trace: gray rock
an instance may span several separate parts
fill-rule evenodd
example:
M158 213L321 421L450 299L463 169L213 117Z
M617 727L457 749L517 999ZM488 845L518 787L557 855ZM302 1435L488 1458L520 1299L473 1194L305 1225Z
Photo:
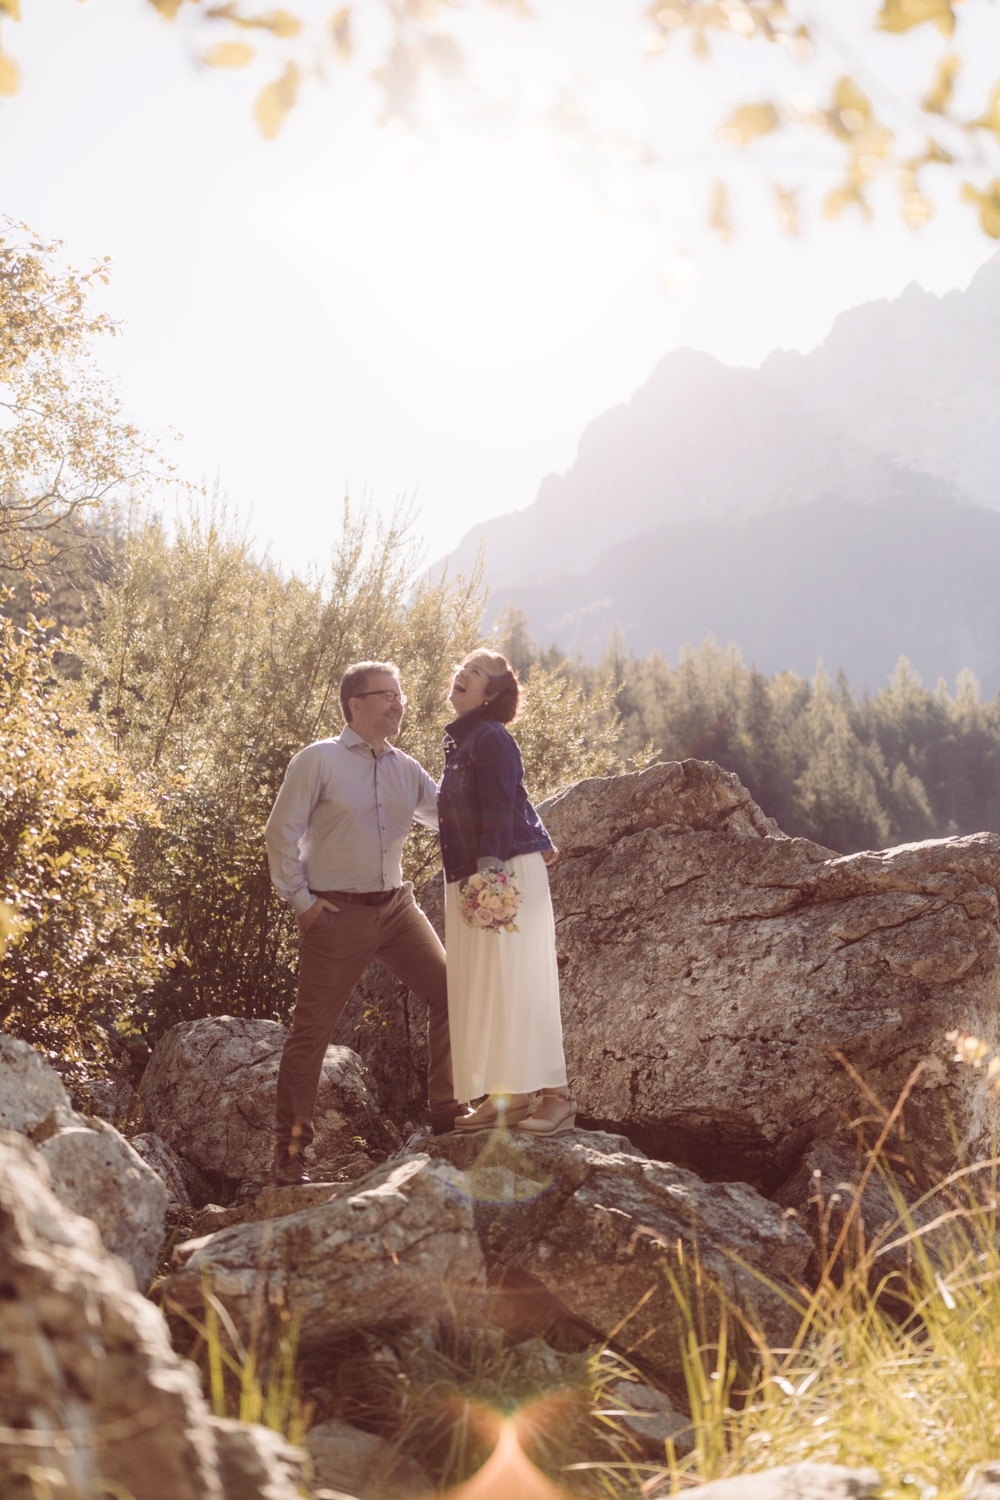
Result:
M563 856L551 871L567 1060L585 1122L623 1133L651 1155L689 1164L703 1176L740 1177L769 1192L787 1177L812 1141L837 1136L853 1139L844 1122L872 1112L849 1067L891 1108L917 1064L923 1069L902 1114L906 1140L932 1174L955 1166L952 1120L968 1158L989 1154L990 1112L983 1076L952 1062L944 1034L957 1027L1000 1047L1000 837L986 833L840 858L810 841L786 838L752 801L739 779L710 763L691 760L656 765L643 772L581 782L543 806L544 818ZM350 1035L386 1097L411 1114L419 1100L425 1058L417 1005L399 984L373 967L352 998L336 1036ZM422 893L423 905L440 930L441 880Z
M870 1173L863 1188L859 1187L869 1163L867 1156L837 1141L817 1141L808 1149L795 1171L773 1195L773 1202L794 1211L798 1222L807 1230L816 1247L811 1272L818 1277L834 1249L849 1214L851 1223L839 1261L841 1265L857 1256L859 1241L873 1254L870 1277L873 1289L890 1272L912 1275L917 1252L917 1240L933 1261L939 1258L950 1242L948 1226L931 1227L942 1212L950 1219L956 1201L945 1194L920 1194L912 1183L891 1172L886 1164Z
M382 1166L357 1183L344 1185L331 1200L280 1218L226 1228L190 1246L183 1267L166 1279L163 1288L166 1300L193 1311L201 1310L206 1279L245 1334L266 1309L280 1306L300 1325L300 1344L304 1353L347 1331L405 1323L418 1324L449 1316L457 1302L479 1298L486 1290L485 1265L463 1176L448 1164L419 1156Z
M698 1487L698 1500L867 1500L876 1495L881 1486L881 1478L877 1472L868 1468L852 1469L837 1465L802 1463L710 1482ZM654 1491L655 1500L669 1493L665 1491Z
M1000 1462L994 1461L983 1465L971 1471L967 1478L962 1494L962 1500L1000 1500Z
M15 1131L25 1136L55 1111L61 1119L70 1120L74 1117L69 1096L60 1077L34 1048L19 1039L0 1034L0 1130Z
M677 1456L683 1456L691 1452L694 1446L693 1430L690 1418L676 1410L667 1395L641 1382L622 1379L611 1384L606 1392L609 1404L604 1406L605 1413L617 1422L633 1440L642 1457L664 1460L668 1441L672 1442Z
M72 1099L73 1107L84 1116L98 1116L125 1133L135 1128L138 1103L138 1094L129 1079L118 1077L99 1077L81 1081L74 1087Z
M139 1286L146 1287L155 1270L164 1232L168 1196L161 1180L110 1124L98 1117L87 1117L74 1112L61 1079L37 1052L22 1040L0 1035L0 1128L13 1130L28 1137L46 1159L51 1189L67 1208L91 1219L100 1229L105 1248L129 1263Z
M547 806L545 817L563 856L553 873L567 1063L587 1118L613 1122L654 1154L691 1161L701 1170L776 1186L812 1139L840 1134L846 1121L873 1113L847 1066L890 1108L918 1063L924 1070L904 1109L905 1135L931 1170L949 1170L956 1160L948 1113L972 1157L989 1142L989 1112L983 1078L950 1062L944 1034L957 1026L1000 1044L1000 919L1000 837L984 834L838 858L815 844L778 835L735 777L706 762L659 764L640 774L581 782Z
M0 1278L7 1292L0 1300L0 1406L8 1432L0 1449L0 1494L21 1494L18 1477L27 1465L52 1471L51 1487L71 1500L104 1493L127 1494L134 1500L292 1500L298 1490L287 1481L293 1462L266 1437L222 1435L208 1413L194 1368L174 1354L160 1311L135 1291L131 1276L119 1259L106 1253L95 1224L65 1208L49 1187L46 1161L23 1135L0 1133ZM234 1458L237 1450L258 1455L253 1461Z
M177 1153L160 1137L153 1133L146 1132L133 1137L130 1142L133 1149L160 1178L166 1187L170 1205L181 1208L189 1208L193 1205L184 1180L183 1164Z
M121 1257L132 1269L139 1289L146 1289L156 1269L164 1233L168 1194L162 1179L112 1126L99 1118L78 1118L79 1123L57 1129L40 1143L38 1148L48 1167L53 1191L66 1208L90 1218L99 1228L105 1249Z
M289 1444L280 1434L262 1426L243 1423L235 1420L210 1417L209 1424L215 1443L220 1480L226 1500L242 1500L245 1496L258 1500L301 1500L305 1487L306 1460L303 1451Z
M494 1289L489 1301L489 1318L522 1338L560 1328L578 1331L559 1347L582 1348L595 1338L617 1340L639 1364L677 1392L683 1388L678 1344L683 1325L670 1277L692 1297L695 1268L721 1283L742 1306L753 1307L772 1345L789 1341L798 1320L767 1282L793 1283L801 1274L812 1248L803 1230L745 1184L706 1184L686 1170L647 1160L618 1138L580 1132L546 1141L496 1135L435 1137L426 1153L387 1163L359 1182L332 1188L329 1200L279 1218L226 1228L177 1248L178 1269L163 1285L167 1301L199 1311L206 1279L243 1331L269 1306L280 1306L299 1323L305 1353L352 1329L448 1321L459 1311L475 1317L489 1270Z
M369 1500L400 1500L412 1496L428 1496L433 1489L430 1478L414 1460L399 1452L396 1445L341 1421L329 1420L312 1427L306 1437L306 1445L312 1465L314 1483Z
M685 1326L671 1280L694 1305L697 1268L755 1314L771 1345L787 1344L799 1319L769 1282L790 1288L801 1276L811 1252L810 1240L795 1222L744 1183L705 1183L690 1171L643 1157L623 1139L579 1130L546 1140L517 1133L436 1137L426 1150L464 1170L463 1189L473 1207L475 1223L497 1290L491 1314L514 1328L528 1320L541 1332L561 1316L624 1349L632 1360L679 1396L684 1391L679 1349ZM516 1309L510 1316L504 1306L507 1284Z
M270 1179L273 1154L275 1084L285 1031L278 1023L221 1016L179 1023L158 1042L139 1088L149 1126L184 1159L210 1178L225 1184L263 1183ZM380 1139L377 1095L359 1058L346 1047L329 1047L324 1063L317 1101L312 1159L341 1158L358 1150L357 1140Z
M372 1163L366 1157L362 1169L360 1157L355 1157L338 1181L318 1181L287 1187L269 1186L250 1201L229 1206L208 1203L194 1215L190 1226L192 1237L203 1237L232 1226L283 1217L343 1195L351 1189L351 1185L372 1172ZM181 1264L187 1255L188 1246L182 1243L175 1252Z

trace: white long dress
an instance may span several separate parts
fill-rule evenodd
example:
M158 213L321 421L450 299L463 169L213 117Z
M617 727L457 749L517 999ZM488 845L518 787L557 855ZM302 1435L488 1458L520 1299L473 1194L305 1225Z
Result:
M448 999L455 1098L468 1102L488 1093L507 1092L525 1093L567 1084L563 1049L555 934L547 868L540 852L510 858L506 863L521 893L516 933L482 931L466 924L458 909L459 882L446 883L445 912Z

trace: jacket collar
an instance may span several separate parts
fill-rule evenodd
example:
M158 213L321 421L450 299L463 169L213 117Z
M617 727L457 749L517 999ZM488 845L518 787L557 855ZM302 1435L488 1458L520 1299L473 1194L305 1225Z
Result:
M445 735L456 745L461 744L474 730L479 725L489 720L485 704L465 714L460 716L446 726Z

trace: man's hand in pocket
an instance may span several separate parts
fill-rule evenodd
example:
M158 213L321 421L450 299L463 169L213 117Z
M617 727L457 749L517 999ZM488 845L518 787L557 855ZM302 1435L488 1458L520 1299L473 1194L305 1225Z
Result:
M335 912L339 912L339 907L319 896L310 908L302 913L298 914L297 919L300 932L304 934L311 928L318 917L321 910L325 908Z

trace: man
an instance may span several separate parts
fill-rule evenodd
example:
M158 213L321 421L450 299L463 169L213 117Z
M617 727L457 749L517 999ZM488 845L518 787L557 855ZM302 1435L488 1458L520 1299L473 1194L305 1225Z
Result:
M280 1186L308 1182L302 1158L314 1135L312 1119L325 1050L351 992L371 960L376 959L427 1001L429 1016L429 1095L434 1133L449 1131L460 1108L453 1097L444 948L401 875L401 850L413 820L437 828L436 789L426 770L387 741L399 731L406 702L399 685L397 668L390 662L361 662L347 669L339 693L346 724L340 735L311 744L293 756L265 829L271 878L277 891L295 910L300 931L299 985L291 1026L283 1051L277 1081L275 1180Z

